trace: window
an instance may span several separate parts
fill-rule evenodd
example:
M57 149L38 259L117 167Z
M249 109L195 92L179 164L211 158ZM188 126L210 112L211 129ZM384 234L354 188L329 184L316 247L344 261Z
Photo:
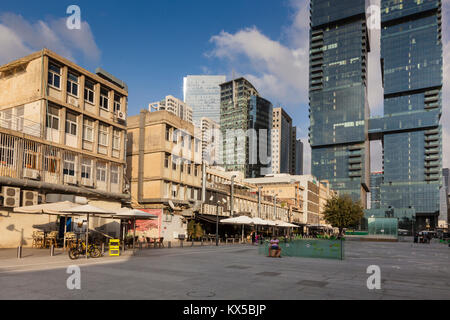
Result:
M83 127L83 139L87 141L93 142L93 130L94 132L93 124L93 120L91 120L86 118L82 121L84 122Z
M78 76L75 75L71 73L68 73L67 86L67 92L72 95L78 97Z
M25 142L24 145L24 160L23 167L29 169L38 169L38 156L39 158L38 148L37 144L29 142Z
M176 185L172 185L172 198L177 198L178 194L178 186Z
M84 158L81 163L81 178L86 179L91 179L92 171L92 161L93 160Z
M51 106L49 106L47 112L47 125L46 123L47 128L53 129L55 130L59 130L59 108Z
M94 83L88 80L86 80L85 83L84 94L84 98L86 101L91 103L94 104Z
M164 164L165 168L169 168L170 158L170 154L166 153L165 155Z
M185 164L183 160L181 160L180 163L180 170L182 174L184 172L184 168Z
M120 131L118 130L113 130L113 144L112 146L114 150L120 150Z
M98 162L97 161L97 166L96 175L97 181L104 182L106 182L106 163Z
M44 170L50 173L59 173L60 168L59 165L60 159L55 156L46 155L44 158Z
M108 126L106 125L100 124L99 127L99 145L107 147L108 145L108 139L109 135L108 131Z
M199 140L197 139L195 139L195 152L199 152Z
M63 174L66 175L74 177L75 175L75 155L71 153L68 153L64 154L64 155Z
M16 116L14 120L15 126L15 130L19 131L23 131L24 127L24 106L20 106L16 108L15 107Z
M49 64L48 79L48 84L58 89L60 89L61 72L61 68L53 64Z
M112 165L110 175L111 173L110 182L112 184L118 184L119 182L119 168L118 166Z
M194 174L196 178L198 175L198 165L195 165L194 163Z
M165 133L165 137L166 141L170 141L170 135L171 127L167 125L166 126Z
M114 112L121 111L121 97L119 95L115 94L114 97Z
M191 166L191 165L189 162L187 165L187 171L188 175L191 175L192 172L190 171L192 171Z
M66 134L70 134L76 136L77 134L77 115L68 112L66 115L66 126L65 130Z
M173 157L172 160L172 170L177 170L177 166L178 158L177 156L171 156Z
M13 109L7 109L9 110L4 110L2 113L2 124L1 126L5 128L10 129L12 128L12 121Z
M15 144L15 140L10 137L3 135L1 136L0 137L0 165L5 166L10 166L14 165L14 156L15 150L14 146Z
M109 93L107 89L101 88L100 103L100 107L106 110L109 110L109 100L108 95Z

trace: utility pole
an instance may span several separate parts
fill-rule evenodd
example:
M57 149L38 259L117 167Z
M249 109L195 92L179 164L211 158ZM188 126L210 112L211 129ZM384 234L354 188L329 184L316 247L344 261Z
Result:
M231 202L230 207L230 215L233 216L234 214L234 179L238 176L234 175L231 178L231 193L230 198Z

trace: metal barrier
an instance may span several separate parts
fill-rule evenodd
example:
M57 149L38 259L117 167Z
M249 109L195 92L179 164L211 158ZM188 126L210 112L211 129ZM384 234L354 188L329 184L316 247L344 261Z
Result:
M280 242L281 256L294 257L320 258L344 260L345 254L345 250L344 245L345 241L341 240L333 240L311 239L304 239L302 240L296 240L288 242ZM259 247L259 254L269 255L269 249L270 243L266 242Z

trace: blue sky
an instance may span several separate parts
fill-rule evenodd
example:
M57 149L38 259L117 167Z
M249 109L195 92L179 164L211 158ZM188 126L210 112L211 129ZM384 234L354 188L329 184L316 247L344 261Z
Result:
M127 83L129 87L129 115L135 115L141 109L169 94L182 98L182 79L189 74L225 74L229 79L234 71L237 76L244 76L252 82L263 97L268 99L276 106L280 105L288 111L298 129L298 137L307 142L309 122L308 113L308 60L309 0L231 0L224 2L213 0L117 1L77 1L51 0L43 1L15 0L0 2L0 65L17 58L46 47L72 60L91 71L100 66ZM369 58L369 99L372 115L382 115L382 92L379 68L379 51L378 30L372 33L372 52ZM74 4L81 8L82 30L68 30L65 25L68 16L67 7ZM446 16L450 11L450 1L444 1L444 61L450 60L450 48L448 20ZM375 172L381 169L381 143L372 146L372 168ZM444 103L444 139L450 138L450 117ZM305 147L305 168L309 168L310 156L309 145ZM444 98L445 102L450 92L449 81L445 81ZM444 166L450 166L450 162L444 142ZM450 67L446 63L444 71L444 80L449 79ZM374 5L381 0L371 0Z

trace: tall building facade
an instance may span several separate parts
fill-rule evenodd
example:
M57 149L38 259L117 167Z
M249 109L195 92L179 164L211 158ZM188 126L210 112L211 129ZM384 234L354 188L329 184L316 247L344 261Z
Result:
M220 124L220 84L225 83L226 81L226 76L222 75L190 75L185 77L183 82L184 102L193 109L193 121L198 125L203 117L208 118Z
M368 30L366 24L366 0L311 0L310 61L310 128L309 139L312 149L312 174L320 180L328 180L332 188L342 194L349 194L355 200L360 200L365 207L369 183L370 155L368 135L368 128L369 108L367 100L367 77L368 55L370 48Z
M294 131L295 127L292 126L292 119L283 108L279 107L273 109L272 138L272 174L278 174L282 173L291 174L295 173L295 150L294 133L296 136L296 130Z
M227 171L240 171L247 177L259 177L271 173L271 136L273 111L272 104L268 101L260 96L258 92L250 82L244 78L241 78L221 84L221 120L220 124L223 138L223 165Z
M39 226L62 225L67 224L69 229L73 226L62 218L43 216L32 217L12 212L13 208L61 201L60 199L75 202L77 197L84 197L89 204L110 209L121 208L122 203L130 200L125 174L126 168L125 151L127 103L128 90L126 84L100 69L94 74L49 50L45 49L0 67L0 187L1 191L0 212L0 247L16 247L22 240L25 246L31 246L33 232L38 230ZM120 233L120 226L103 219L92 219L92 227L117 238ZM12 225L22 229L22 233L8 229Z
M381 51L384 91L384 117L381 124L376 124L383 130L384 164L384 181L380 187L382 207L403 208L413 208L416 212L416 225L420 228L436 226L439 213L440 188L442 183L442 136L440 122L442 107L442 36L441 0L407 1L402 2L387 0L381 0L382 20Z
M296 162L295 169L295 175L302 175L304 174L303 165L304 158L303 155L304 150L303 147L303 142L299 139L300 140L296 140L295 161Z
M193 122L193 112L191 107L182 101L170 95L168 95L162 100L158 102L150 103L149 108L150 111L166 111L170 112L174 114L181 119L188 122L192 124Z
M381 207L381 200L380 187L383 181L383 172L373 172L372 174L371 172L370 187L371 205L371 209L380 209Z
M214 166L222 164L222 142L221 138L220 125L214 121L208 118L204 117L200 119L201 128L202 146L202 159L207 165Z

